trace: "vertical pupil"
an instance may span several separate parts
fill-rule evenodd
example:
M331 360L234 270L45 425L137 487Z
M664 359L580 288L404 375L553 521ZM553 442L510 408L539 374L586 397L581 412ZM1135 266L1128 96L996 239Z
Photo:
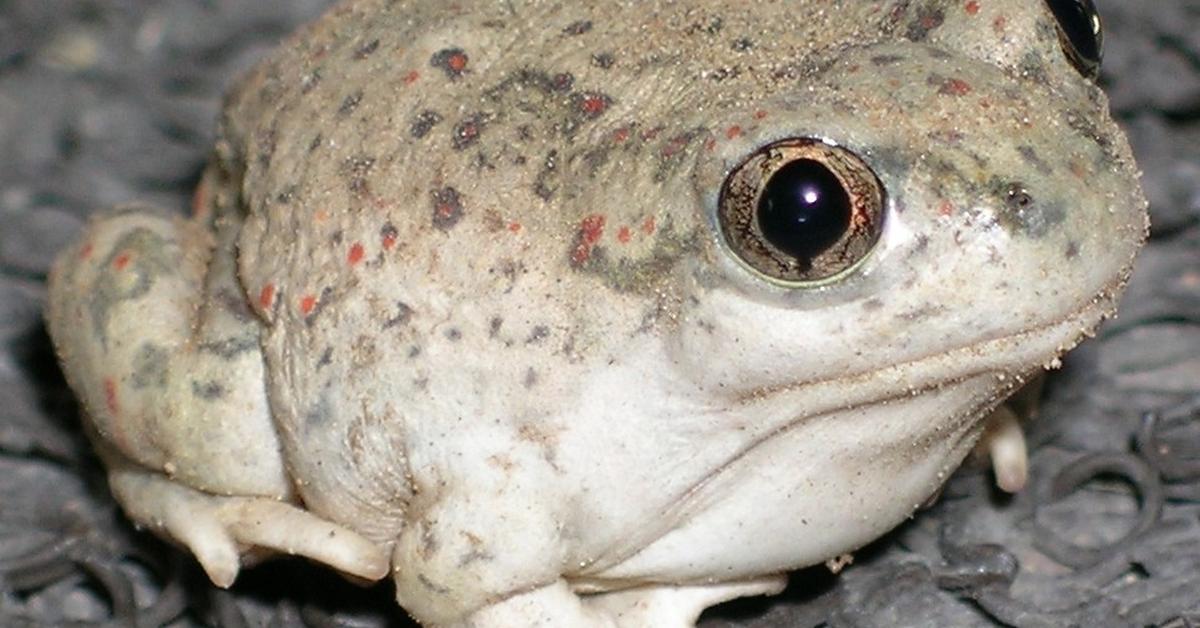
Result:
M814 258L825 252L842 237L849 226L851 215L851 199L838 177L820 162L809 159L797 159L783 166L770 177L759 199L757 217L764 238L777 249L795 258L804 269L810 267Z

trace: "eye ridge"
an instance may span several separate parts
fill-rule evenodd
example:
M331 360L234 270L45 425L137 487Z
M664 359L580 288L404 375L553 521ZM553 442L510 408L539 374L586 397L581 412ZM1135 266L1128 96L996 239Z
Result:
M730 172L722 186L718 209L718 221L724 242L743 265L769 281L795 287L804 287L827 283L850 271L869 254L881 234L884 215L884 189L877 177L862 159L849 150L814 138L801 137L780 140L759 148ZM783 225L783 233L766 234L762 220L766 195L771 192L786 198L789 184L835 184L841 189L821 188L827 198L811 202L814 207L793 207L801 216L810 210L845 211L845 216L816 216L812 222L819 225L812 233L806 234L802 226L788 225L788 219L796 220L798 215L775 217L767 230ZM794 180L775 181L774 177L786 168L801 162L811 162L810 169L794 168L787 174L802 173ZM795 237L803 239L808 235L816 236L812 242L801 241L790 247L779 238ZM785 190L768 190L775 183L785 185ZM831 225L837 231L820 233Z

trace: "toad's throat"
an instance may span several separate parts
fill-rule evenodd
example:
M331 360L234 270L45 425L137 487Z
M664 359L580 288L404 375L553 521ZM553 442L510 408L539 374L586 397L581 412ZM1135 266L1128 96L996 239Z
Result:
M780 387L769 392L746 397L732 413L766 418L758 431L663 503L654 525L643 528L603 554L608 558L592 564L577 577L597 577L631 560L681 524L696 517L720 498L722 482L737 474L767 444L826 419L841 417L863 408L901 402L976 382L983 391L961 405L948 407L945 413L927 415L920 424L912 426L916 438L957 436L956 443L944 451L950 468L956 466L979 434L982 417L1025 382L1038 365L1047 364L1087 336L1110 311L1111 300L1099 296L1086 302L1060 322L1046 324L997 338L978 342L902 364L839 378ZM958 376L947 378L947 372L959 372Z

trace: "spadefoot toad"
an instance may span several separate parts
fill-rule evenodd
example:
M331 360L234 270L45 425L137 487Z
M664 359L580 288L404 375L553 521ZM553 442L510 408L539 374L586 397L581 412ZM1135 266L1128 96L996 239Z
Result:
M218 144L188 220L136 206L104 213L58 261L51 278L48 324L117 498L133 520L189 548L218 585L230 585L243 561L275 553L299 554L364 579L394 578L399 603L423 624L441 626L688 626L708 604L780 589L785 571L852 551L896 525L933 493L976 442L992 409L1028 376L1051 364L1111 311L1146 229L1145 206L1130 151L1093 79L1099 62L1098 23L1088 0L668 1L619 2L348 0L293 38L240 83L225 107Z

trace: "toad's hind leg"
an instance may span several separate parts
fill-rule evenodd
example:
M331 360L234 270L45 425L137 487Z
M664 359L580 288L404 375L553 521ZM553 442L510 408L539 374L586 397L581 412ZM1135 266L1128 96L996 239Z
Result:
M233 241L240 226L235 215L218 218L216 228L142 207L125 207L95 218L78 244L59 258L50 276L48 322L67 377L85 407L90 432L107 467L113 492L133 519L192 549L217 584L229 585L238 570L240 554L278 551L306 555L362 577L377 578L386 573L386 557L373 543L287 503L292 493L267 403L259 341L260 323L246 305L236 281Z

